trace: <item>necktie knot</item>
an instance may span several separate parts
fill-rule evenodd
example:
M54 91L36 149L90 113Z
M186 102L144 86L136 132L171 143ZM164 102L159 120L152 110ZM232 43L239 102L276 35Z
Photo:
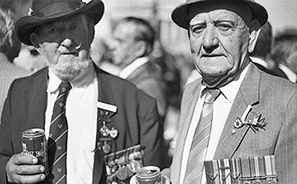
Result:
M206 102L204 103L213 103L218 97L221 93L220 89L205 89L205 94L206 96L204 101Z
M69 82L61 82L61 84L59 86L59 94L68 93L72 87L71 86Z

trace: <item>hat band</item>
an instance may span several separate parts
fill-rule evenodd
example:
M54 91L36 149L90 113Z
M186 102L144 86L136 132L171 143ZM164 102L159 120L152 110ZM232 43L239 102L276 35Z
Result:
M79 9L84 5L81 3L70 3L60 2L62 3L57 3L50 5L45 8L42 9L35 13L33 9L33 11L31 15L32 16L44 17L48 17L53 16L58 14L62 14L74 11L75 10Z

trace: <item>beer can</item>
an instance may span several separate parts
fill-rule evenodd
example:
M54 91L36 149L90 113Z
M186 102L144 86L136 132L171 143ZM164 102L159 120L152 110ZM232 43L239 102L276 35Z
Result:
M47 154L46 141L45 137L44 130L39 128L32 128L34 129L29 129L22 132L22 140L23 154L29 154L34 156L38 158L38 164L45 166L45 173L47 176L48 172L48 167Z
M155 166L144 166L146 167L142 167L142 169L136 173L136 183L139 184L162 184L162 178L159 167Z

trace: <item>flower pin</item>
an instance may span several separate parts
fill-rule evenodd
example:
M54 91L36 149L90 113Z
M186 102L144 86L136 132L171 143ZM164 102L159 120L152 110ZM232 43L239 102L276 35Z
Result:
M264 129L265 131L265 126L267 125L267 121L263 118L261 114L257 112L251 112L249 117L253 117L252 118L246 121L246 119L248 115L252 108L251 105L249 105L244 112L241 118L237 117L234 123L234 128L238 129L244 126L248 126L250 128L255 132L261 130L259 129Z

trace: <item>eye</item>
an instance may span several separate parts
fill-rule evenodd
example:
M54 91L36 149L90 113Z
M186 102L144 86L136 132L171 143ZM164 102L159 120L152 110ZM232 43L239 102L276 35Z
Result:
M73 30L74 30L78 31L82 29L81 28L79 25L74 25L70 28Z
M220 23L215 26L221 31L227 31L233 28L234 26L232 24L228 23Z
M194 26L190 26L190 31L193 35L194 36L198 36L198 34L199 34L207 27L204 25L192 25Z
M55 27L52 27L48 29L47 32L49 34L54 34L60 31L59 30L59 29Z

